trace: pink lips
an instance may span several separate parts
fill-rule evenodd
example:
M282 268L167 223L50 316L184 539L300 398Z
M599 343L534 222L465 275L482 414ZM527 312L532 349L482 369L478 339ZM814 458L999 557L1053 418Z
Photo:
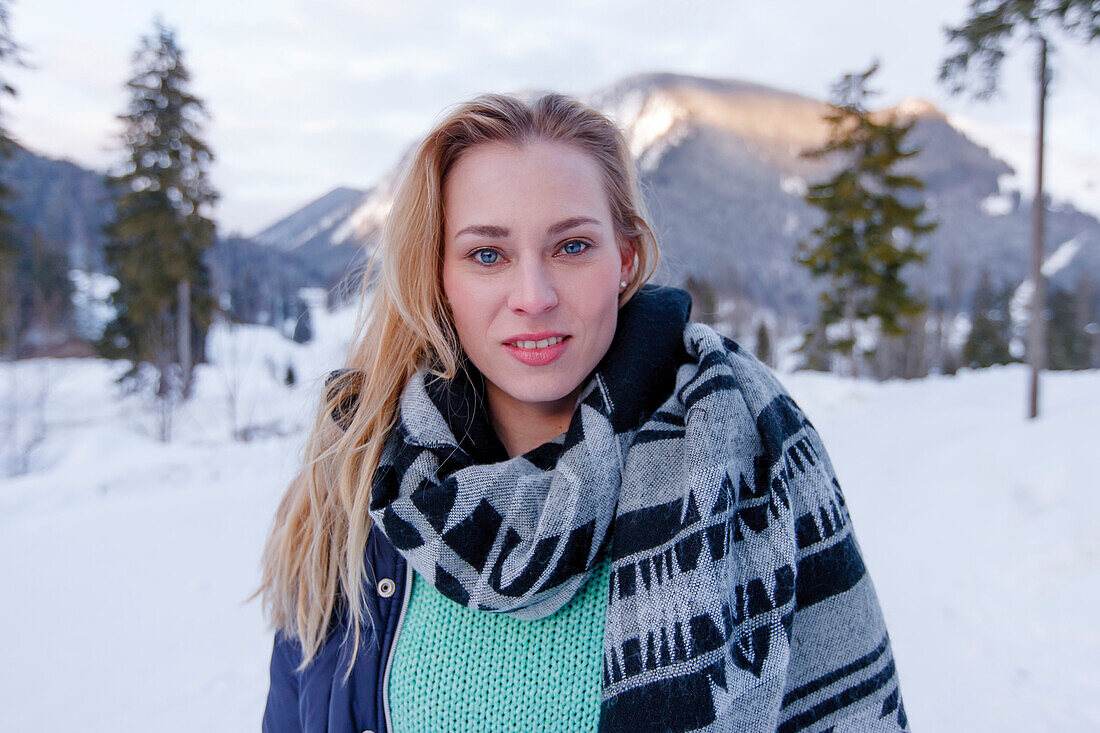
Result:
M519 361L529 366L540 366L548 364L556 360L566 350L570 337L556 333L544 333L542 334L519 334L503 344L504 348ZM544 348L524 349L513 346L511 342L518 341L536 341L551 338L557 336L564 336L563 340L558 343Z

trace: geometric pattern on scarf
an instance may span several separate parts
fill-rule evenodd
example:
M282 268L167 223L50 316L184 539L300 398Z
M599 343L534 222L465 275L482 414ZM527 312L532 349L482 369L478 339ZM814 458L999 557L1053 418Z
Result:
M708 326L674 318L664 327L680 351L672 388L661 382L664 400L637 400L648 384L638 378L639 344L657 345L652 319L631 315L624 305L612 349L586 382L566 433L520 456L479 462L469 441L455 437L456 417L440 394L453 387L421 370L401 393L398 423L387 439L372 491L370 516L411 565L443 595L466 607L526 619L543 618L562 608L587 580L603 551L611 553L611 580L605 617L600 731L907 731L908 725L885 623L855 535L841 488L817 431L766 365ZM677 290L648 286L635 295L636 309L667 308ZM474 410L484 426L484 406Z

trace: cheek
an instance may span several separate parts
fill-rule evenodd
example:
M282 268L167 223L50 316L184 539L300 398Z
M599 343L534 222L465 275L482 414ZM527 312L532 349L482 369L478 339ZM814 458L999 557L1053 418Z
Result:
M586 328L593 339L592 348L605 347L613 337L617 325L618 303L618 274L614 273L610 279L607 272L601 272L596 276L575 282L570 297L572 311L586 323Z
M609 308L617 310L620 275L617 263L606 263L599 270L593 271L581 287L577 289L576 295L584 300L590 308L590 312L602 312L606 315Z
M443 282L444 294L448 301L456 329L461 336L475 332L487 325L487 309L484 301L485 297L481 289L473 286L462 278L449 273L445 270L443 274Z

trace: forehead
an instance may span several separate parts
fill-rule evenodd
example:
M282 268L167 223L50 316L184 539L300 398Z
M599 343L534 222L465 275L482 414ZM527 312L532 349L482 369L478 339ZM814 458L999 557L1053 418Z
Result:
M449 235L468 225L505 225L539 227L568 216L589 216L606 223L611 220L600 167L590 155L570 145L558 142L536 141L517 147L502 143L486 143L467 150L448 171L443 188L445 227Z

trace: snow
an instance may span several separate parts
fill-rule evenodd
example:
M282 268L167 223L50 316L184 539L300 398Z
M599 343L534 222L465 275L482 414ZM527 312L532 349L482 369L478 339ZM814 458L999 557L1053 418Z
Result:
M641 172L650 172L656 169L663 155L683 141L688 132L687 122L690 115L689 110L669 92L636 90L629 93L613 108L607 109L607 114L625 131L632 157L637 161Z
M81 337L94 340L100 338L107 323L114 318L114 309L109 302L110 295L120 287L117 279L109 275L77 269L71 269L68 274L73 287L71 299L76 314L77 330Z
M999 193L989 195L980 202L979 206L981 211L988 216L1003 216L1012 213L1015 209L1015 202L1014 198L1011 194ZM1002 176L999 178L1004 178L1007 176Z
M166 445L153 439L155 418L140 397L119 395L112 382L127 365L103 360L35 360L0 366L0 411L8 416L11 394L31 394L48 378L45 439L31 456L29 473L0 480L0 584L6 589L0 622L8 631L0 680L0 731L65 731L77 723L82 731L237 731L258 729L265 699L271 638L257 601L244 602L258 582L260 551L277 502L300 459L301 444L325 373L340 364L354 313L311 313L317 340L307 345L292 344L268 327L217 327L210 344L214 364L199 367L197 394L176 415L174 440ZM876 383L811 372L778 374L824 438L846 497L852 520L890 630L904 700L914 731L1092 731L1100 727L1100 637L1092 617L1099 598L1100 543L1094 527L1100 504L1095 418L1100 406L1100 371L1047 373L1042 376L1039 420L1024 419L1027 366L1014 365L917 380ZM236 384L239 424L268 425L267 436L247 443L230 440L229 393ZM293 364L299 380L292 389L281 382L287 364Z
M998 182L1002 194L1011 189L1019 191L1022 197L1030 201L1034 198L1035 170L1035 136L981 122L957 115L948 115L947 120L951 126L976 143L988 149L991 154L1007 163L1016 175L999 177ZM1044 192L1055 203L1070 203L1079 210L1100 218L1100 159L1083 154L1064 150L1052 144L1048 137L1044 151Z
M377 187L370 194L363 203L356 207L352 212L331 234L330 240L333 245L341 244L372 229L382 229L394 202L394 192L387 185Z
M1046 259L1040 266L1042 276L1050 278L1070 264L1081 248L1083 240L1079 235L1060 244L1052 254L1048 255Z
M1032 296L1034 291L1034 284L1029 276L1017 286L1012 295L1009 307L1015 336L1020 343L1012 351L1014 356L1023 356L1022 342L1025 337L1027 327L1030 321ZM1081 249L1083 239L1079 235L1062 243L1041 263L1040 270L1044 278L1049 279L1069 265Z
M800 197L804 197L808 190L807 184L805 180L799 176L789 175L781 177L780 184L781 190L790 195Z
M800 221L797 215L793 212L787 212L784 218L783 233L788 236L794 235L798 230Z
M308 242L322 232L345 220L351 212L353 207L346 206L337 209L321 217L313 224L304 230L290 241L285 247L287 250L293 250Z
M902 117L918 117L936 115L940 114L938 108L931 102L925 99L918 97L907 97L900 102L895 108L895 112Z
M794 375L784 380L823 436L848 499L854 525L883 606L893 642L904 697L914 730L1085 731L1100 725L1100 673L1094 661L1100 645L1091 610L1097 599L1098 542L1093 519L1100 504L1095 488L1100 455L1096 450L1095 416L1100 405L1100 372L1044 373L1041 384L1039 421L1023 420L1027 367L1011 365L910 382L864 383L821 375Z

